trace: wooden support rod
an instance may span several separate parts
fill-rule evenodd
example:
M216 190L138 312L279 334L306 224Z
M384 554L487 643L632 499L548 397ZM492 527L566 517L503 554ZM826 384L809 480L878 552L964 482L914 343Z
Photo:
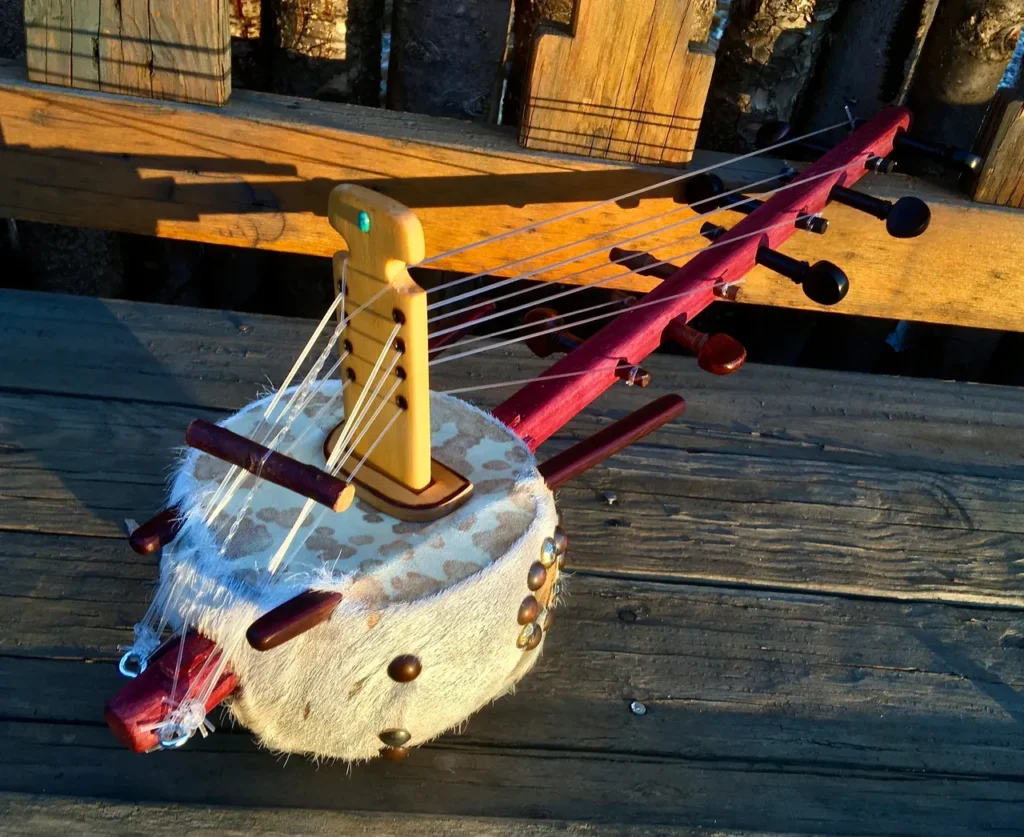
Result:
M597 465L682 414L685 409L685 401L680 395L670 394L661 397L628 415L539 465L538 469L548 486L553 490Z
M322 623L328 620L336 607L342 599L342 593L307 590L267 612L253 622L246 632L247 641L255 650L262 651L271 650Z
M253 474L318 502L337 512L345 511L352 503L355 493L353 486L315 467L283 455L227 429L198 418L189 424L185 436L188 445L246 470Z
M129 544L134 551L141 555L148 555L155 552L172 541L177 535L183 523L180 508L175 505L160 512L148 521L137 527L129 537Z

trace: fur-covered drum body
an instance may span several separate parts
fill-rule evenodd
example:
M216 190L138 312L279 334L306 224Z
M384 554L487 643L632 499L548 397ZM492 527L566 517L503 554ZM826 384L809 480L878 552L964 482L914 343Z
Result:
M435 521L402 523L357 500L345 513L317 506L302 521L288 565L272 575L266 569L303 508L301 498L284 488L250 475L212 523L202 516L230 465L203 452L188 450L173 479L171 499L182 511L185 522L174 544L164 550L157 601L168 608L172 628L190 628L213 640L226 656L239 685L229 704L231 713L273 750L360 761L377 755L387 742L414 747L462 723L472 712L505 693L534 665L559 592L558 567L553 545L557 521L553 496L539 474L532 453L511 431L487 414L454 397L431 395L432 456L472 480L475 494L458 510ZM339 592L343 597L328 621L271 651L256 651L245 640L246 629L257 617L307 589ZM336 401L335 383L326 385L295 418L285 435L293 458L322 468L324 443L339 415L323 406ZM252 437L258 430L267 398L248 406L221 424L236 433ZM389 675L392 660L415 657L420 672L406 683ZM523 602L536 599L535 617L521 625Z

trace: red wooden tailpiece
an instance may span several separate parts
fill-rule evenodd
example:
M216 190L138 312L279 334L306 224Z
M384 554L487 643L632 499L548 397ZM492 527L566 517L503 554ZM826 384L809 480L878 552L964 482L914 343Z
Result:
M190 695L196 695L203 685L201 680L211 675L214 663L203 672L203 665L216 650L215 643L194 632L185 638L177 684L172 693L181 639L168 643L162 653L152 659L145 671L122 688L105 706L105 720L119 740L135 752L146 753L159 746L160 742L155 726L163 720L171 707ZM206 702L206 710L210 711L233 692L237 685L235 675L228 670L222 674Z
M661 397L542 463L538 469L548 486L553 490L612 456L682 414L685 409L685 400L680 396L672 394Z
M903 108L888 108L861 127L796 178L790 188L777 193L720 238L717 246L702 251L644 298L644 306L627 310L550 368L539 380L529 383L493 411L494 416L511 428L533 451L615 382L614 365L620 361L638 365L659 345L668 322L682 315L688 322L713 301L715 284L736 282L754 267L759 246L778 248L794 231L794 225L780 222L823 210L834 185L851 185L864 175L867 157L884 157L890 153L896 132L910 128L910 112ZM842 165L846 168L828 175L814 177ZM663 298L664 304L649 304ZM763 233L741 237L763 229Z
M177 535L183 523L178 506L173 506L162 511L145 523L136 528L129 537L129 544L134 551L141 555L149 555L171 542Z

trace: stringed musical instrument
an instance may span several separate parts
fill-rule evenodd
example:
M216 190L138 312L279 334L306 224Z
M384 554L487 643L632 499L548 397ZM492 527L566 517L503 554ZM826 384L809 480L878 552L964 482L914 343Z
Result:
M280 388L217 424L195 420L185 432L189 450L174 469L168 509L131 533L131 545L143 555L162 551L158 590L119 666L129 682L106 706L106 720L120 739L137 752L175 748L213 728L206 715L221 702L271 749L359 761L381 754L393 759L459 725L478 708L509 691L537 660L561 598L568 539L558 524L554 489L681 414L686 404L678 394L660 398L576 445L538 464L536 450L606 389L620 382L643 386L651 377L639 364L665 340L693 351L702 369L721 375L737 372L747 354L729 335L700 333L690 322L717 299L735 299L744 276L756 263L772 268L824 306L842 303L851 283L836 264L799 262L778 251L789 235L827 231L822 212L833 200L875 214L899 237L922 234L928 226L928 207L914 198L888 204L850 188L869 170L887 170L911 123L908 110L893 107L862 124L800 173L786 168L759 198L731 194L709 170L674 175L662 183L684 183L692 208L680 207L681 222L657 219L660 231L733 209L746 215L729 230L712 223L686 237L713 239L683 265L641 249L644 232L625 234L607 251L610 262L661 281L642 299L618 299L566 314L534 300L500 311L481 295L512 283L501 279L433 303L407 272L410 265L425 265L424 233L413 211L359 185L341 184L330 194L329 221L348 247L334 258L336 298ZM503 382L431 393L429 368L524 340L541 356L564 353L542 376L525 382ZM456 396L516 383L523 385L489 414ZM524 310L523 324L459 342L475 325ZM546 223L575 222L582 209L499 236L530 233ZM611 320L585 340L571 330L603 318ZM768 149L798 141L773 125ZM593 284L557 288L550 298L563 299ZM559 247L539 254L564 259Z

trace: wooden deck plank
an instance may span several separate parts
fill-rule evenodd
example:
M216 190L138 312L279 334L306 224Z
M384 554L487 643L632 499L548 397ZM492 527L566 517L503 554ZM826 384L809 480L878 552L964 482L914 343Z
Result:
M114 801L71 797L0 793L0 822L16 823L19 837L45 837L65 831L72 821L80 837L135 837L141 833L154 837L275 837L393 837L399 833L424 837L549 837L575 835L582 837L651 837L651 828L624 824L591 824L581 826L562 821L416 815L309 810L119 803ZM657 833L666 837L769 837L763 832L727 832L717 828L703 829L660 826ZM770 837L795 837L799 835L774 834Z
M473 716L463 734L441 740L454 745L615 753L678 758L689 761L732 760L758 765L800 764L804 770L838 766L1007 779L1020 776L1024 731L1024 661L1019 653L1024 641L1019 612L996 609L977 610L940 605L906 605L830 597L753 593L577 575L570 580L568 604L557 613L555 630L540 662L514 693ZM64 540L60 556L68 569L54 572L55 559L42 560L33 577L24 561L12 566L10 587L2 594L4 639L0 640L0 717L59 723L100 724L100 708L122 683L116 671L117 646L130 640L132 621L144 609L153 574L151 559L123 563L124 573L86 539ZM642 718L631 715L628 702L640 699L649 710ZM225 727L218 735L250 733Z
M560 506L573 537L575 565L588 571L875 596L1021 605L1024 585L1019 563L1024 493L1024 453L1016 441L1024 430L1024 390L750 366L727 380L706 376L684 357L655 357L650 364L656 382L645 394L617 387L548 446L554 451L627 412L654 394L679 390L689 399L688 411L679 421L560 491ZM8 292L0 329L10 361L0 365L3 435L11 441L0 462L0 529L119 538L126 517L144 520L162 506L167 471L189 420L243 405L269 377L279 380L310 326L295 320ZM535 374L544 362L504 350L469 367L474 380ZM464 382L467 372L455 364L437 367L436 388ZM601 501L606 490L619 496L614 508ZM489 390L480 402L488 407L500 397Z
M663 180L666 172L519 149L513 134L459 121L239 91L223 110L148 102L26 83L22 68L0 63L0 212L6 216L233 245L329 256L342 245L324 218L329 190L340 181L353 181L380 189L415 209L423 221L429 254L438 254ZM828 257L851 276L851 293L834 312L1016 330L1024 320L1024 288L1015 283L1024 213L975 203L960 195L894 176L868 176L863 186L883 199L914 192L932 205L931 230L913 241L891 239L877 219L843 206L828 207L829 236L795 235L785 246L788 255L812 261ZM605 236L573 251L578 254L623 238L616 228L678 208L670 191L628 207L613 206L587 216L586 234ZM503 273L525 267L496 269L526 255L522 236L516 236L437 261L442 269ZM747 278L742 301L818 310L794 284L758 267ZM575 219L539 229L529 236L532 253L579 241L581 226ZM726 173L732 187L761 180L779 172L779 160L760 159L732 166ZM667 245L665 257L693 252L703 241L678 241L697 230L676 228L648 238ZM583 264L597 269L574 280L587 282L621 273L600 253ZM632 275L609 285L647 290L655 280ZM582 267L574 263L545 272L545 279L565 278ZM694 168L724 160L723 154L697 156Z
M167 758L143 758L125 751L105 730L91 726L0 721L0 738L8 752L0 769L0 787L8 791L87 795L159 802L222 804L227 789L237 805L368 811L499 817L575 820L583 827L606 820L651 826L672 825L758 831L801 831L838 835L928 835L1019 834L1019 812L1024 790L1019 781L854 769L848 766L802 769L799 763L766 768L742 762L687 762L679 759L551 750L490 749L468 746L429 746L399 766L379 759L347 773L344 765L317 765L297 759L279 763L241 736L215 735Z

